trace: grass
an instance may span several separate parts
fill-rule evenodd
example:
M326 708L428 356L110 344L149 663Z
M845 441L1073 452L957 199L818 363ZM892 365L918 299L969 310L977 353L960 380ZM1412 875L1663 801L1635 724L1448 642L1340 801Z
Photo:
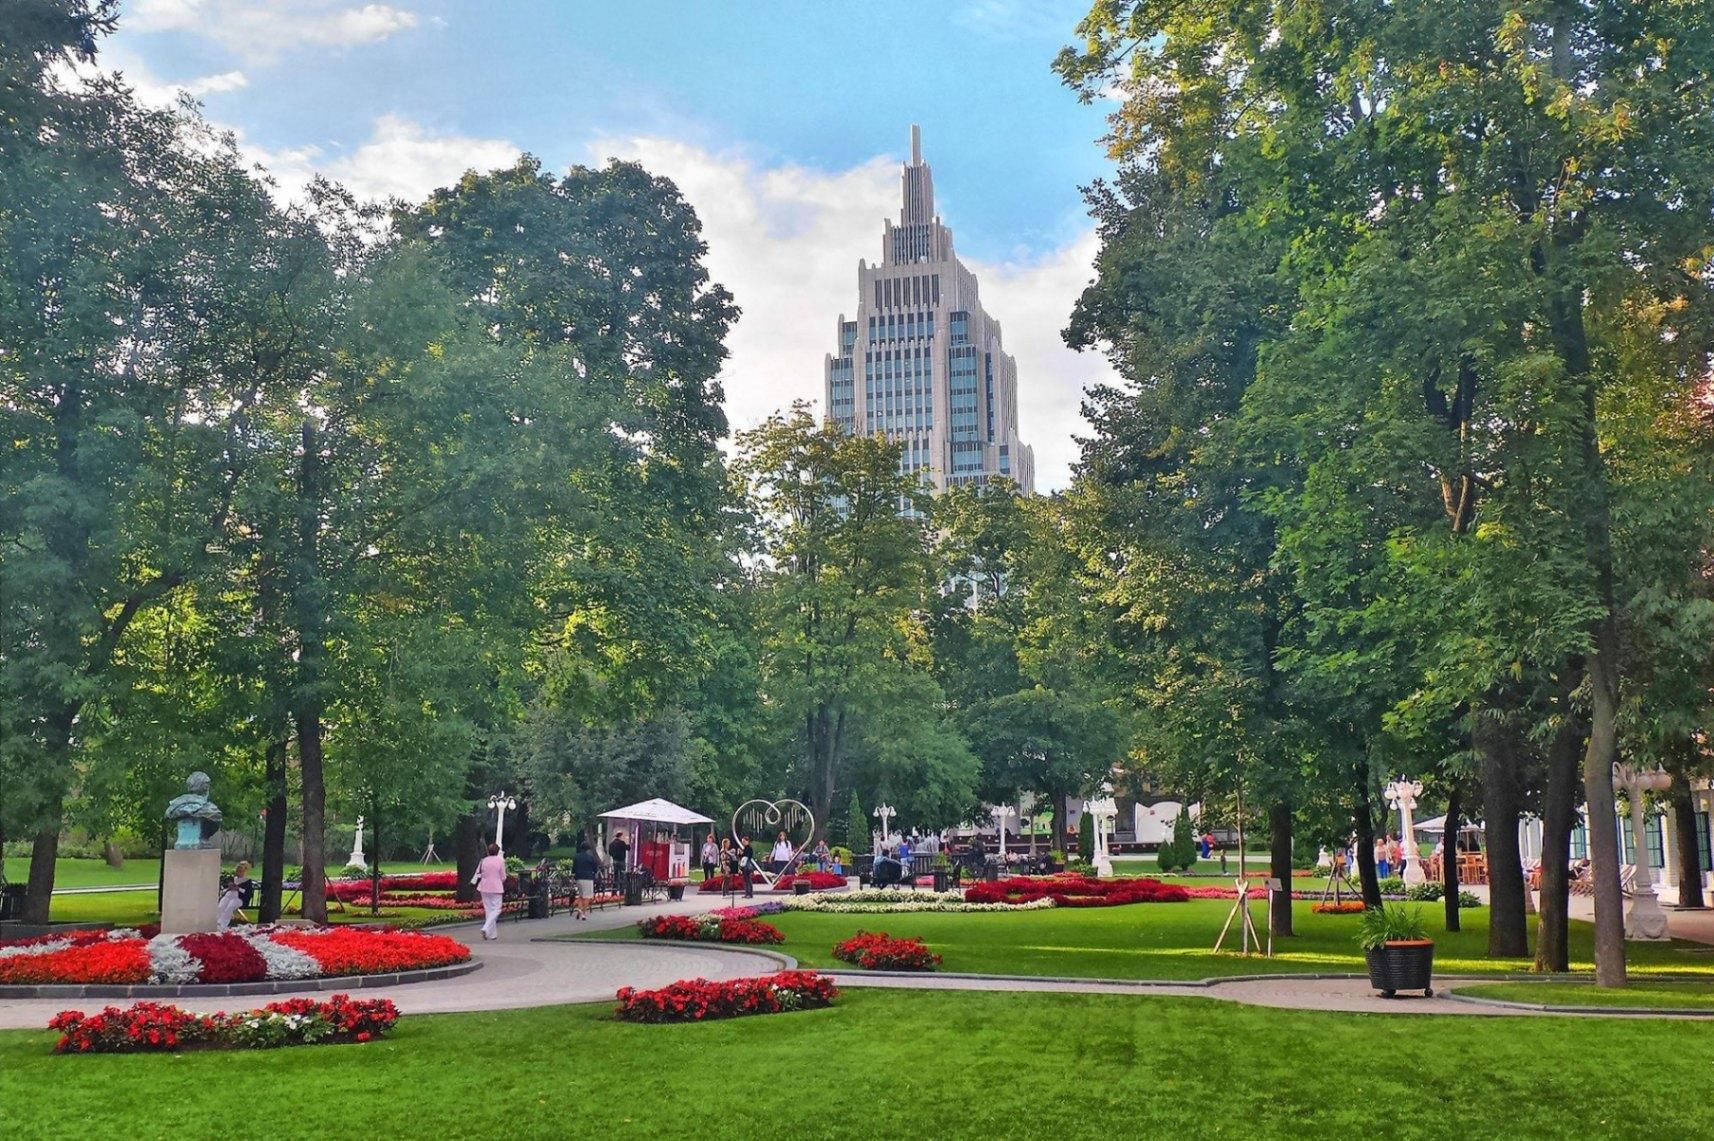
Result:
M1678 1010L1697 1010L1714 1011L1714 985L1703 982L1673 981L1653 981L1635 982L1623 988L1604 988L1595 986L1591 981L1530 981L1458 986L1458 994L1503 1001L1563 1006L1632 1008L1667 1011Z
M1707 1131L1707 1105L1692 1095L1707 1079L1706 1026L1670 1022L1374 1016L1250 1008L1203 999L852 990L828 1010L682 1026L639 1026L612 1022L604 1005L405 1018L391 1039L362 1046L305 1047L266 1053L57 1057L47 1032L0 1032L0 1134L21 1140L70 1136L184 1137L227 1128L273 1138L321 1138L335 1132L384 1137L619 1137L767 1133L806 1139L886 1136L1107 1138L1133 1136L1291 1137L1332 1136L1444 1137L1695 1136ZM1368 1057L1409 1058L1408 1064L1343 1066L1330 1084L1329 1064Z
M160 863L158 858L126 859L122 868L112 868L101 859L77 859L65 858L55 862L55 888L110 887L157 883ZM4 858L4 875L9 882L22 883L27 881L30 861L29 856L14 856Z
M859 929L922 937L944 960L942 970L957 972L1178 980L1239 974L1300 972L1361 973L1365 968L1356 942L1357 916L1315 915L1303 901L1294 906L1295 938L1276 940L1273 959L1210 950L1232 904L1222 900L1194 900L1184 903L1002 913L915 913L898 915L789 912L767 917L787 936L783 950L809 966L834 967L830 948ZM1436 941L1436 972L1490 973L1528 970L1531 961L1487 959L1487 909L1465 911L1462 932L1447 934L1439 905L1423 905L1423 914ZM1678 941L1630 945L1627 950L1633 971L1661 974L1700 974L1714 979L1714 949ZM1572 969L1592 970L1592 928L1588 923L1571 923ZM589 937L635 937L634 927ZM1264 909L1257 903L1251 911L1261 929Z

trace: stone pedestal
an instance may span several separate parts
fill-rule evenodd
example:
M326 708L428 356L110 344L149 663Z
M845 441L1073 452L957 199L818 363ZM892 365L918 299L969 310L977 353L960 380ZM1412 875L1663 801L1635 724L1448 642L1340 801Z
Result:
M217 919L221 854L218 849L174 849L164 852L161 929L164 934L207 932L215 930Z

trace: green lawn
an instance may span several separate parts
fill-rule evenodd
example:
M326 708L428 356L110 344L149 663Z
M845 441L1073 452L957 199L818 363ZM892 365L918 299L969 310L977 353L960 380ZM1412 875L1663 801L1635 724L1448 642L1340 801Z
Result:
M1714 1011L1714 984L1703 982L1636 982L1619 989L1597 987L1590 982L1576 981L1524 981L1461 986L1457 988L1458 994L1504 1001L1565 1006L1600 1007L1624 1007L1661 1010L1699 1010Z
M662 1137L767 1133L795 1139L893 1137L1542 1137L1695 1136L1707 1133L1707 1101L1694 1094L1707 1080L1706 1026L1669 1022L1373 1016L1273 1010L1198 999L851 990L830 1010L679 1026L618 1025L603 1005L404 1019L392 1039L367 1045L167 1056L56 1057L47 1032L0 1032L0 1135L20 1140L74 1136L189 1137L224 1131L281 1138L376 1137ZM1377 1067L1346 1062L1378 1056L1409 1061Z
M1358 916L1313 915L1305 902L1293 908L1297 937L1276 940L1273 959L1210 951L1232 904L1214 899L1182 903L998 913L842 914L791 912L766 917L787 935L783 949L806 965L832 967L831 947L859 929L922 937L944 960L942 970L981 973L1153 979L1190 979L1237 974L1299 972L1361 972L1364 968L1355 940ZM1494 972L1529 969L1529 960L1494 960L1486 957L1487 909L1465 911L1462 932L1447 934L1440 906L1421 906L1436 941L1436 969L1443 972ZM1714 979L1714 948L1678 942L1629 946L1631 968L1652 973L1702 973ZM1572 923L1572 968L1592 969L1592 929L1587 923ZM634 927L590 937L635 937ZM1263 926L1263 907L1252 908L1259 928Z
M55 889L70 888L119 886L157 883L159 876L159 860L155 858L139 859L127 859L121 868L112 868L100 859L68 859L56 860L55 875ZM4 858L4 877L11 882L22 883L27 881L30 861L28 855Z

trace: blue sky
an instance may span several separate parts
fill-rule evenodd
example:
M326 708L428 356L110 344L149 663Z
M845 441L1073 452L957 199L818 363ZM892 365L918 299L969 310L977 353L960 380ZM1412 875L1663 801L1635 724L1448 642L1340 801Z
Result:
M1019 361L1024 436L1036 446L1043 485L1061 486L1071 459L1077 389L1106 373L1102 361L1072 355L1056 342L1095 248L1079 187L1109 170L1100 145L1105 107L1080 105L1049 70L1054 53L1071 39L1085 0L964 0L946 5L885 0L860 4L663 0L592 2L421 0L128 0L102 63L126 72L149 98L184 87L291 191L318 170L366 195L419 195L472 166L493 166L524 148L554 167L626 156L675 179L704 218L710 266L744 307L726 380L731 418L741 428L794 397L819 397L821 364L839 310L853 308L856 257L876 258L881 217L896 212L897 172L912 121L921 124L941 210Z

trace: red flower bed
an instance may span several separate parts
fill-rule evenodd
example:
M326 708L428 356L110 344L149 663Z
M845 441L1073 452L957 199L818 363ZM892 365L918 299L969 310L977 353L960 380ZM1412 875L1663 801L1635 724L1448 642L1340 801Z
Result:
M847 881L844 877L821 871L808 871L782 877L774 884L776 890L789 890L799 883L807 883L812 890L825 890L844 887Z
M1319 902L1314 904L1311 909L1313 913L1328 914L1349 914L1360 913L1366 910L1366 906L1360 899L1351 901L1327 902Z
M1236 898L1236 889L1230 886L1220 887L1197 886L1184 889L1191 899L1214 899L1231 900ZM1250 899L1262 899L1266 897L1265 889L1255 888L1249 894ZM1305 893L1293 890L1291 894L1292 899L1300 901L1311 897Z
M229 1014L195 1015L170 1005L143 1001L126 1008L108 1007L90 1016L78 1011L63 1011L50 1021L49 1028L62 1032L54 1051L64 1053L163 1052L198 1044L232 1047L262 1047L323 1042L366 1042L389 1031L399 1018L397 1007L388 999L353 999L340 993L323 1002L311 999L294 999L269 1004L258 1010Z
M698 941L753 945L784 943L783 933L771 924L746 917L688 916L662 915L643 920L638 923L640 937L652 939Z
M618 990L615 1016L620 1020L649 1023L684 1022L817 1008L830 1005L839 993L831 980L812 971L784 971L769 976L712 982L702 979L682 980L657 990L639 991L629 987Z
M884 933L860 932L833 948L834 958L851 963L868 970L915 971L931 971L942 962L941 957L932 953L919 937L896 938Z
M466 961L470 956L469 948L451 937L424 933L327 928L315 930L276 929L270 936L273 942L300 951L314 959L326 975L373 974L430 968Z
M716 875L701 882L698 887L698 892L709 893L722 892L728 890L742 891L744 887L743 877L739 875ZM759 876L752 874L752 884L761 883Z
M382 891L420 892L427 891L455 891L458 885L456 871L447 871L394 875L382 875L380 885ZM328 880L326 884L327 899L338 899L344 902L366 901L370 898L372 881L368 878Z
M1059 875L1044 877L1017 877L990 883L977 883L965 891L966 902L989 903L1021 903L1048 897L1061 907L1110 906L1134 903L1187 901L1192 895L1184 888L1147 877L1095 879L1074 875Z
M233 933L201 933L180 936L177 941L183 949L203 962L197 980L204 983L246 982L265 978L267 974L267 961L248 941Z
M146 942L141 939L109 941L102 932L87 933L89 938L61 950L35 955L17 955L0 958L0 984L56 984L61 983L128 984L145 982L149 977L152 965Z

